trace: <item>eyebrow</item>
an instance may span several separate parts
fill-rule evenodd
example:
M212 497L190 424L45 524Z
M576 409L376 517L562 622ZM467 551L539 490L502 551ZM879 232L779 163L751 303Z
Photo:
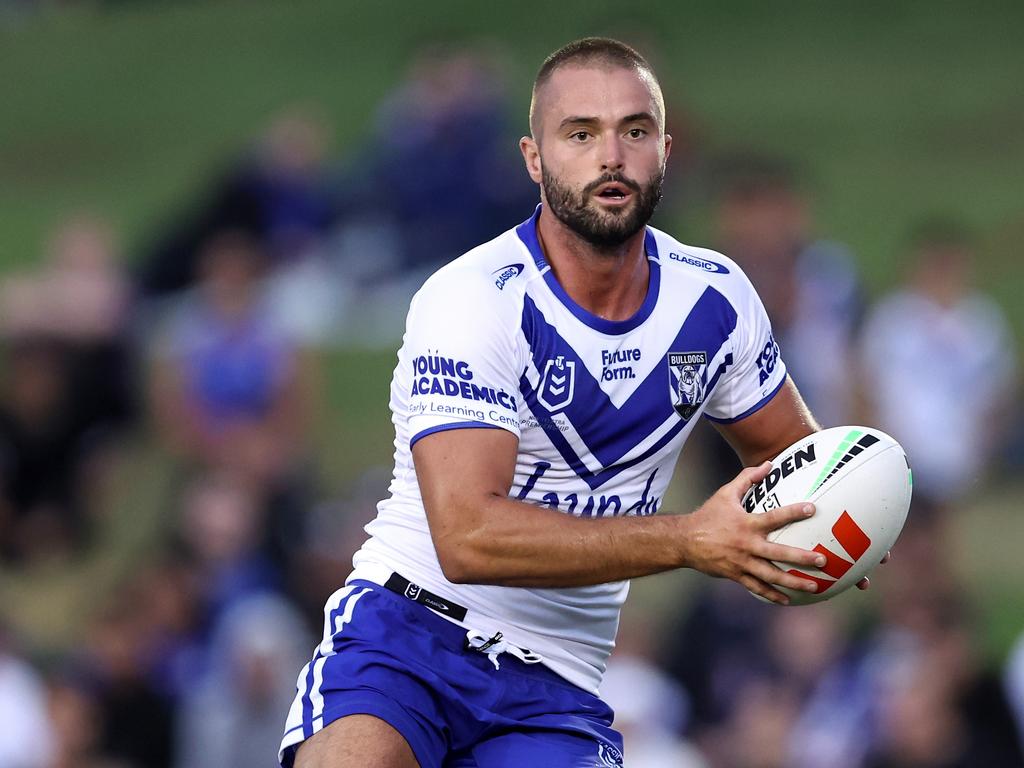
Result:
M648 121L654 123L657 121L651 113L643 112L632 114L627 116L620 121L623 123L637 122Z
M572 125L592 125L597 123L600 121L595 117L571 116L562 120L559 125L559 128L563 128Z
M597 117L583 116L571 116L562 120L559 125L559 129L574 125L597 125L600 121ZM629 115L619 120L619 124L647 121L647 122L656 123L654 116L648 112L642 112Z

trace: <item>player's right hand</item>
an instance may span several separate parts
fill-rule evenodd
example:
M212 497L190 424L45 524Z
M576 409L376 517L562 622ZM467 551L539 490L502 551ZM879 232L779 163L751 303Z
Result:
M785 605L790 601L775 585L795 590L814 592L818 588L812 581L787 573L770 561L792 564L801 567L819 567L825 564L825 556L815 552L767 541L767 534L794 521L808 518L814 514L813 504L805 503L786 505L761 514L747 513L741 504L742 498L751 487L766 477L771 469L771 462L766 462L758 467L746 468L733 480L721 488L692 514L681 519L687 520L686 565L709 575L734 580L753 593L773 602Z

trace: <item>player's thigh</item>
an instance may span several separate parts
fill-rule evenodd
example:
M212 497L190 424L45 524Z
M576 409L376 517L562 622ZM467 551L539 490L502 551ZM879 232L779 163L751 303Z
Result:
M334 721L303 742L297 750L294 768L407 768L420 768L411 748L403 736L393 727L381 719L368 715L350 715Z

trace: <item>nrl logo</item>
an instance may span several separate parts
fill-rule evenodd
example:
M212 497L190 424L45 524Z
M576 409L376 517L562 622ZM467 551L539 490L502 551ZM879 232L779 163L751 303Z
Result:
M549 412L554 413L567 407L573 400L575 380L575 361L565 361L564 356L560 355L553 360L548 360L544 369L537 395L538 400Z
M707 354L701 350L692 352L670 352L668 356L668 364L675 381L673 389L673 407L684 420L689 420L704 401L707 360Z

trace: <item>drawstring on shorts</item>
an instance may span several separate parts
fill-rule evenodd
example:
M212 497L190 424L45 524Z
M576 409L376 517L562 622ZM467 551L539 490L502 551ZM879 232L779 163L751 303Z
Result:
M529 650L514 645L504 640L503 633L499 631L490 637L479 631L470 629L466 634L465 649L471 651L485 654L493 664L496 670L500 670L499 656L504 653L508 653L526 664L535 664L544 660L542 656Z

